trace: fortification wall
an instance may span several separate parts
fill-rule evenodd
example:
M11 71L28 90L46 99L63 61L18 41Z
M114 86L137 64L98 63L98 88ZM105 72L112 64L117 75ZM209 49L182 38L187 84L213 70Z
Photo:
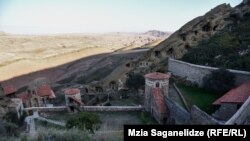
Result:
M184 109L172 100L170 98L166 97L165 98L166 104L169 111L168 123L166 124L174 124L178 125L179 123L179 125L184 124L191 124L190 119L190 113L189 113Z
M169 110L168 122L167 124L185 125L216 125L223 124L214 118L198 108L198 107L194 105L191 109L190 112L188 112L171 99L167 97L166 96L165 100L167 107Z
M194 106L196 105L192 106L190 114L191 114L191 118L192 124L203 125L214 125L223 124L221 123L215 119L214 118L203 111L196 106Z
M185 77L188 80L192 82L196 83L200 86L204 85L202 81L205 76L209 74L214 70L218 69L219 68L205 66L199 65L197 65L181 61L170 58L169 57L168 64L168 71L169 71L173 74L181 77ZM236 70L228 69L231 72L235 74L235 84L238 85L242 84L243 82L250 81L250 72Z
M248 99L246 101L236 113L226 122L226 125L236 125L234 124L240 125L245 124L250 125L250 97L248 97Z
M85 111L112 111L116 112L123 111L142 111L144 108L141 106L81 106L81 109ZM37 111L66 111L67 109L67 107L65 106L57 106L55 107L38 107L24 108L24 110L28 111L32 110Z
M144 108L141 106L82 106L82 109L86 111L117 111L115 112L124 111L142 111Z

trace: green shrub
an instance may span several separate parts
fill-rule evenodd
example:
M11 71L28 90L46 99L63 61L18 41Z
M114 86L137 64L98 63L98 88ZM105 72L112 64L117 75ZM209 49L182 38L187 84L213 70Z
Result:
M235 79L235 78L234 74L224 69L217 69L219 70L212 71L211 74L208 75L204 77L203 82L203 87L208 90L211 90L217 93L222 94L226 93L228 91L234 87Z
M4 123L4 127L7 135L10 136L16 136L18 133L18 127L15 123L9 122L4 122L3 125Z
M66 128L70 128L69 129L73 128L77 128L81 130L86 130L92 132L93 134L95 129L96 131L99 127L101 123L101 119L100 119L99 115L98 115L94 113L82 112L78 114L77 114L73 117L68 120L66 124Z
M250 20L249 18L242 21L241 22L240 20L238 24L233 24L229 25L230 27L226 27L224 30L217 33L210 38L206 40L201 41L197 46L190 49L188 51L182 58L182 60L188 62L196 64L205 65L222 68L228 68L241 70L250 71L250 67L249 63L250 57L249 47L250 41ZM244 52L244 54L241 53Z
M133 74L131 75L130 75L126 81L126 86L131 89L136 90L138 94L138 89L144 86L145 82L145 78L140 74Z
M14 111L9 111L5 114L4 119L5 121L15 124L19 126L22 126L24 122L25 117L27 116L26 112L22 112L24 113L19 117L21 118L18 118L17 113Z
M51 86L54 92L56 92L60 90L60 89L64 87L65 86L55 83L54 82Z
M140 116L139 117L142 123L145 124L152 124L156 123L156 120L155 122L153 118L152 118L150 113L146 112L141 112Z
M24 86L20 88L19 88L17 92L15 93L20 93L26 91L28 88L28 86Z
M35 136L30 136L27 134L21 134L20 136L20 140L23 141L90 141L90 136L86 132L76 129L71 129L69 130L65 129L47 128L43 128L39 127L37 131L37 135Z
M61 93L60 93L58 94L57 94L55 99L53 99L52 104L57 105L61 106L59 105L65 105L65 95Z

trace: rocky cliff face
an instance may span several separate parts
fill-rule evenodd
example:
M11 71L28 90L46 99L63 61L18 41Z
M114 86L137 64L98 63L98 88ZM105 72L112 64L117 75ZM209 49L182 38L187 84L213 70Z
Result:
M188 51L186 50L194 46L200 41L209 38L217 32L224 28L230 21L225 20L229 17L229 16L233 9L229 6L231 5L223 4L216 7L204 15L205 16L198 17L189 22L182 27L171 36L154 49L155 51L159 51L164 52L167 54L173 55L176 58L180 58Z
M145 73L154 71L165 72L168 70L166 69L167 63L167 58L170 57L180 59L190 48L194 48L200 41L208 39L225 28L234 22L235 22L234 18L239 18L245 15L250 12L249 0L244 0L241 4L233 8L227 4L222 4L212 9L204 15L196 18L187 23L174 33L168 38L155 47L150 50L137 60L133 60L124 65L130 68L126 74L129 74L130 72L137 73L145 74ZM122 72L119 80L125 81L125 77Z
M152 36L157 37L167 37L172 34L170 33L172 32L166 32L155 30L151 30L146 32L143 34Z
M155 65L148 70L152 71L156 71L161 67L162 63L166 62L167 57L171 57L173 58L180 59L186 52L187 54L188 49L195 47L200 41L208 39L217 33L225 29L225 27L230 27L230 25L236 21L235 18L239 18L250 13L250 0L244 0L241 4L233 8L228 4L222 4L212 9L203 16L198 17L194 19L187 23L169 37L147 53L146 55L139 59L139 61L146 61L150 63ZM231 29L226 29L229 30Z
M250 0L243 0L243 4L250 4Z

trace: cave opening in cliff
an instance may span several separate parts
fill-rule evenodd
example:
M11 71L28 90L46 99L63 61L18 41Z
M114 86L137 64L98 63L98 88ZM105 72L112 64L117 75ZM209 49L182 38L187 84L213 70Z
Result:
M216 25L213 27L213 31L216 31L218 27L218 25Z
M184 33L180 35L181 39L184 41L186 41L186 33L185 35Z
M129 62L128 64L127 62L126 67L130 67L131 66Z
M190 47L190 45L186 44L185 47L187 49L191 48Z
M102 87L98 86L96 87L95 88L96 92L99 93L103 93L104 91Z
M85 92L88 93L88 88L85 88Z
M202 29L203 31L208 32L212 30L212 28L210 22L209 22L203 26Z
M154 52L156 57L160 57L160 51L156 51Z
M171 49L168 49L167 54L171 55L173 52L173 48L169 48Z
M195 32L194 30L194 34L197 35L198 33L197 29Z

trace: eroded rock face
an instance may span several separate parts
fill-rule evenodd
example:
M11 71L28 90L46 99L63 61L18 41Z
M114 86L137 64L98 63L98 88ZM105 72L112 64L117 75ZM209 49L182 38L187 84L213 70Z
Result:
M250 0L243 0L243 4L250 4Z
M168 38L157 46L151 50L145 55L138 60L141 61L147 61L152 63L150 64L157 64L149 71L156 71L161 69L162 61L164 64L164 60L167 60L167 57L175 58L178 59L182 57L189 49L195 47L199 42L203 40L208 39L214 35L215 33L219 32L226 27L228 28L230 24L232 24L236 21L245 16L243 15L249 15L250 11L250 7L249 2L250 0L244 0L241 4L233 8L228 4L222 4L212 9L204 15L196 18L187 23L174 33ZM168 64L165 64L165 68L166 66Z
M159 72L167 72L167 63L168 57L179 59L187 52L189 48L193 48L201 41L205 39L209 39L211 37L216 33L220 31L229 25L235 22L235 18L238 19L242 16L249 15L250 11L250 6L247 4L249 0L245 0L244 2L237 6L233 8L228 4L222 4L212 9L204 15L196 18L187 23L165 40L142 56L135 60L127 62L135 65L129 66L129 70L122 72L121 71L118 79L122 78L126 78L124 74L137 73L144 74L148 72L158 71ZM149 65L145 67L140 67L140 62L145 62ZM111 75L106 77L112 78ZM123 66L126 66L124 63Z
M167 53L165 54L169 54L171 53L167 51L172 48L172 52L171 52L174 56L176 58L180 58L186 53L188 49L196 45L200 41L204 39L208 39L209 38L217 32L224 28L231 21L226 21L227 17L229 17L230 14L232 10L231 6L226 4L223 4L216 7L204 15L205 16L198 17L187 23L171 36L154 49L155 50L159 50L165 52Z

